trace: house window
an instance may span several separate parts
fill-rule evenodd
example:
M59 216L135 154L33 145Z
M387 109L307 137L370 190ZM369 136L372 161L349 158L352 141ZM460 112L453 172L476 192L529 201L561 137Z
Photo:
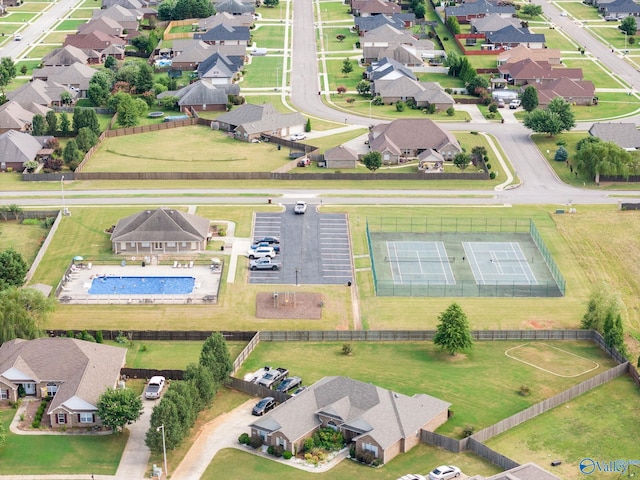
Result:
M262 439L263 443L267 443L268 437L267 431L257 430L259 437Z
M327 427L333 429L334 431L338 431L338 427L333 420L332 420L327 423Z
M153 244L153 248L156 249L162 249L162 242L154 242Z
M181 245L182 248L186 248L188 244L187 242L182 242Z
M276 440L276 445L279 446L280 446L284 449L288 448L287 447L287 443L286 439L279 437L277 437Z
M47 384L47 394L49 397L53 397L56 394L58 385L54 383L51 382Z
M175 248L176 246L176 242L166 242L166 246L169 248Z
M150 246L150 242L141 242L141 247L144 248L149 248Z
M8 390L6 390L0 389L0 399L8 399Z
M403 149L402 152L403 155L408 156L413 152L409 149Z
M387 162L390 161L390 154L386 153L383 156L383 160Z
M57 416L57 423L60 424L65 424L67 423L66 414L62 413L58 413Z
M91 413L80 413L79 416L80 423L85 424L95 423L94 422L93 414Z
M375 457L377 458L378 456L378 447L375 445L365 443L364 442L362 447L365 452L368 451L372 452Z

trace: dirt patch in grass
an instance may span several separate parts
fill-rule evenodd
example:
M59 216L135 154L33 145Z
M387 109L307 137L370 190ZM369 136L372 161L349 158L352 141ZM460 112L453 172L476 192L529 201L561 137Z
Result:
M256 317L267 319L322 319L322 295L318 293L301 292L289 293L278 293L276 299L274 293L264 292L257 294L256 301Z
M522 326L525 328L529 328L538 330L545 329L552 329L554 324L550 321L544 320L537 320L533 319L526 321L522 322Z

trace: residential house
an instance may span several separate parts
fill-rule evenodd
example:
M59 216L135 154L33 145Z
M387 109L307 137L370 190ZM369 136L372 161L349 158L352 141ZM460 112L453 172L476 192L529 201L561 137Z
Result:
M215 4L215 8L216 12L221 13L225 13L230 14L234 16L239 16L248 15L252 16L255 12L255 5L251 3L245 3L239 0L224 0Z
M17 402L19 389L29 396L40 398L51 397L45 413L49 418L53 428L92 427L101 424L97 406L100 396L109 388L116 388L120 379L120 370L125 364L127 349L70 338L55 337L30 340L16 339L5 342L0 347L0 398Z
M636 17L640 16L640 5L632 0L615 0L605 4L599 4L598 9L605 16L614 16L620 19L628 16L632 16Z
M115 5L104 10L100 9L93 10L92 15L92 19L96 19L102 17L106 17L114 20L121 25L123 29L130 32L138 30L139 22L143 17L143 12L136 10L131 10L119 5Z
M440 173L444 172L444 157L440 153L433 149L427 149L418 154L418 170L423 172L434 173Z
M42 65L46 67L49 66L68 66L77 63L85 64L89 62L89 57L83 50L68 44L67 46L55 49L48 54L43 58Z
M545 35L532 33L526 28L517 28L511 25L494 32L486 32L485 35L486 41L498 48L513 48L519 45L524 45L531 49L541 49L545 48Z
M18 171L23 169L24 163L34 160L38 160L42 153L43 145L34 137L30 134L14 130L9 130L4 133L0 134L0 164L0 170L5 171L8 167Z
M245 47L249 44L250 38L249 27L231 26L224 24L219 24L206 32L194 34L194 40L200 40L211 45L244 45Z
M411 99L415 101L416 105L421 108L425 108L431 105L435 105L437 111L442 111L454 106L455 102L452 96L445 92L439 83L435 82L419 82L406 77L401 77L396 79L391 78L387 79L385 78L375 81L372 86L372 93L380 97L385 104L393 104L401 101L405 102Z
M67 92L74 103L77 98L79 93L66 86L50 80L46 81L35 79L34 80L6 93L7 99L14 101L20 104L25 108L30 109L31 105L35 104L47 107L62 105L62 96L63 92Z
M363 16L361 17L380 15L384 14L389 15L396 13L401 13L401 7L397 3L386 0L351 0L351 13L355 16Z
M14 101L9 101L0 106L0 133L12 130L23 132L30 132L34 114L38 114L45 116L49 108L33 104L27 108Z
M231 84L235 79L236 75L242 68L244 62L242 57L236 57L230 58L217 52L215 52L199 64L197 68L198 77L203 81L216 85L220 85Z
M87 34L79 34L67 35L63 46L71 45L80 49L89 55L91 50L100 54L99 61L101 64L107 56L111 55L119 59L124 58L124 49L127 42L122 38L106 34L99 31L95 31ZM109 47L116 47L115 50Z
M377 28L368 32L362 37L361 44L363 51L363 60L365 64L370 64L386 57L392 58L404 65L410 66L415 65L419 66L423 65L423 58L428 55L434 53L434 43L429 40L419 40L408 33L399 30L386 23Z
M219 116L214 122L221 131L234 132L236 138L245 141L251 141L259 138L264 134L284 137L303 132L306 123L303 115L297 112L284 114L279 112L270 104L255 105L253 104L245 104Z
M34 79L39 79L45 81L49 80L60 84L65 85L78 93L80 98L86 98L89 87L90 80L97 71L97 70L84 64L76 63L69 66L53 66L34 69L32 74Z
M541 84L548 83L560 78L568 78L574 80L582 80L583 73L581 68L568 68L560 67L554 68L549 64L545 62L539 62L529 59L525 59L514 63L507 63L498 67L498 70L505 80L514 85Z
M382 79L395 79L404 76L416 81L416 78L412 71L399 62L389 57L385 57L378 61L373 62L368 66L364 75L367 80L374 81Z
M302 451L304 441L320 428L331 428L341 432L347 443L354 446L357 454L369 451L382 463L387 463L399 454L407 452L420 442L422 431L432 431L447 421L449 403L425 394L417 394L410 397L370 384L343 377L325 377L307 389L250 424L251 436L259 436L267 446L280 446L289 451Z
M253 15L236 15L225 12L218 12L217 14L204 18L198 20L198 30L204 32L221 24L225 24L230 26L249 27L254 23Z
M146 6L138 0L102 0L102 9L104 10L112 7L117 5L130 10L141 10Z
M77 33L83 35L98 31L111 36L119 37L124 35L124 29L118 22L108 17L104 16L92 20L78 27Z
M506 18L515 16L516 11L514 5L508 5L504 6L484 0L476 0L478 1L465 3L455 6L451 6L445 7L445 18L455 16L460 24L469 24L472 19L481 18L490 15L495 15Z
M521 60L528 59L538 62L546 62L553 66L561 65L561 53L559 49L552 49L548 48L540 49L531 49L524 45L520 44L520 45L502 52L498 55L497 64L499 66L508 63L515 63Z
M366 33L377 28L382 25L387 24L401 31L404 29L411 29L415 24L415 14L411 13L396 13L398 14L386 15L384 14L372 16L358 17L354 17L354 23L359 35L362 36Z
M445 130L429 119L399 119L387 124L379 124L373 127L369 134L369 146L372 151L377 151L381 153L383 163L387 165L402 163L408 159L417 158L423 151L430 149L439 153L444 160L453 160L454 156L462 150L456 138L449 132Z
M216 53L223 55L234 65L240 66L244 64L246 56L246 45L210 45L199 40L187 39L189 40L175 39L169 56L172 56L172 70L196 70L200 64Z
M521 28L521 20L514 17L505 17L495 14L491 14L486 16L475 18L470 21L471 27L471 33L481 33L498 31L505 27L510 26L517 28Z
M228 95L238 95L240 90L238 84L222 85L214 85L210 83L201 81L196 81L176 91L167 91L160 94L156 97L159 99L169 96L174 96L178 98L178 105L181 112L189 112L193 109L199 111L225 111L228 103Z
M640 132L637 128L636 124L632 123L610 123L594 123L589 130L589 134L600 139L605 142L611 142L628 151L640 150Z
M197 253L204 252L211 237L210 220L205 218L168 208L160 208L155 210L146 210L126 217L118 221L111 235L112 249L114 253L128 255L132 254Z
M355 151L343 145L338 146L327 150L324 154L325 167L328 168L337 169L356 168L359 161L359 156Z
M527 463L489 477L485 477L481 475L475 475L468 478L468 480L561 480L559 476L554 475L536 464L532 463Z
M571 104L578 105L593 105L595 102L595 87L592 81L576 80L564 77L549 82L532 84L537 90L539 106L543 107L549 104L555 98L560 97Z

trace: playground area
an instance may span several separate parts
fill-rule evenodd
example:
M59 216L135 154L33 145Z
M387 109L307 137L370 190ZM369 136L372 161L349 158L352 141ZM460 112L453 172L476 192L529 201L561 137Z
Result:
M318 293L302 292L262 292L257 294L256 301L256 317L266 319L311 319L318 320L322 318L322 295Z

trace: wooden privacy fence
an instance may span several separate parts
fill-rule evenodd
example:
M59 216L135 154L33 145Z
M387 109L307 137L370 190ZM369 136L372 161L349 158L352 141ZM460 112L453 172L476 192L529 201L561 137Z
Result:
M229 387L236 389L253 396L260 397L266 397L271 396L279 403L283 403L291 397L289 394L283 392L279 392L257 384L249 382L231 376L230 380Z
M152 369L130 368L125 368L120 369L120 375L135 379L148 379L154 376L162 376L167 379L174 380L183 380L184 370L170 370L166 369L162 370Z
M470 436L467 440L467 449L473 452L505 470L508 470L519 466L518 463L503 455L495 451L489 447L477 441Z
M236 358L233 363L233 367L231 375L235 375L244 362L258 345L260 341L259 333L256 333L253 337L245 347Z
M104 340L114 340L121 336L125 337L128 341L204 341L217 331L144 331L134 330L130 331L114 330L101 330ZM220 331L226 341L250 341L256 334L256 332L230 331ZM66 336L69 331L75 336L83 331L78 330L46 330L47 335L52 337L61 336ZM88 330L86 331L95 337L97 330Z

